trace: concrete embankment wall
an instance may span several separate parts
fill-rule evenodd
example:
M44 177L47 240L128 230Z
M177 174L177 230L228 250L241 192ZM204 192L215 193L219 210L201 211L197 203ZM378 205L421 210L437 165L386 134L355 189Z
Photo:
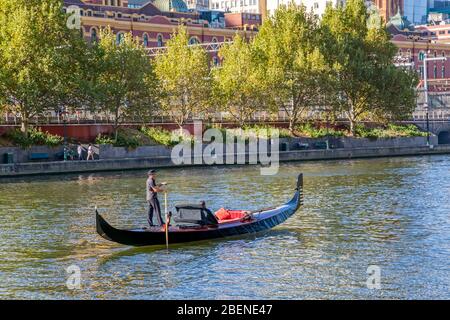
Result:
M92 161L79 161L31 163L0 165L0 177L8 177L32 175L93 172L123 170L189 166L200 166L205 164L201 159L193 159L190 163L178 165L174 164L169 156L159 156L161 157L141 158L107 159ZM279 152L279 162L296 161L321 160L331 160L361 158L403 156L438 154L450 154L450 145L430 147L425 146L409 147L362 148L344 149L315 150L293 151ZM195 160L200 160L198 164L195 164Z
M389 148L393 147L402 148L409 148L425 146L427 141L425 137L392 138L386 139L369 139L344 137L342 138L330 138L328 141L331 149L377 148ZM167 147L158 145L154 146L144 146L134 149L130 149L122 147L114 147L110 145L100 145L98 148L98 156L103 160L137 158L170 157L171 153L171 149ZM5 153L13 153L14 163L23 163L30 162L29 158L32 153L48 153L50 161L56 161L56 154L63 152L63 147L51 148L44 146L34 146L29 148L9 147L0 147L0 164L1 164ZM312 138L283 138L279 140L281 149L281 144L285 144L288 148L282 151L294 151L299 150L299 144L306 144L311 146L315 143L320 142L326 142L325 138L314 139ZM437 136L431 136L430 141L432 145L437 145ZM246 146L246 152L248 152L248 146ZM86 157L86 151L83 156ZM77 147L73 147L74 151ZM315 151L309 149L307 151Z

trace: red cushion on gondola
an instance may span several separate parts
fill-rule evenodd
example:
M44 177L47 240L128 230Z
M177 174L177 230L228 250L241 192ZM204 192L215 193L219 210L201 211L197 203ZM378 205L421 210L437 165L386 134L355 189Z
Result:
M231 219L231 216L229 212L224 208L220 208L215 214L216 218L219 220L226 220Z
M224 208L220 208L215 214L216 218L220 221L226 221L231 220L240 219L244 218L247 212L248 211L240 210L228 210Z

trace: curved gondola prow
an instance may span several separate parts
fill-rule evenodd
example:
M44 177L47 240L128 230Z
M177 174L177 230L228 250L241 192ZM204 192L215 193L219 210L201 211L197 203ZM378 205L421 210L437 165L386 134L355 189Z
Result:
M107 234L108 230L113 229L115 229L110 225L109 225L107 221L99 214L97 207L95 208L96 218L96 230L99 235L105 239L108 240L112 241L112 240Z
M303 175L302 173L298 175L296 188L296 192L294 196L290 202L288 204L293 205L291 204L295 204L296 208L296 211L302 204L303 206L303 192L304 188L303 183Z

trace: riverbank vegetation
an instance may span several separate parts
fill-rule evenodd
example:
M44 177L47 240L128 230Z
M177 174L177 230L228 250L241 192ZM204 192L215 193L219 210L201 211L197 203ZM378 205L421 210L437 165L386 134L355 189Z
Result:
M368 126L361 124L356 126L354 135L353 136L347 126L328 126L322 123L317 123L310 122L296 126L292 132L290 129L264 125L247 125L242 128L223 128L219 126L210 126L204 129L216 129L220 131L226 144L227 138L235 137L239 140L247 141L249 138L266 137L272 137L276 134L280 139L287 138L341 138L350 137L376 139L403 137L425 137L426 133L419 130L417 126L413 125L397 125L391 124L379 126ZM168 147L172 147L181 141L188 141L193 142L194 138L185 132L180 137L179 130L170 131L159 127L142 127L138 130L128 128L119 130L117 142L111 134L111 136L99 135L96 140L96 144L109 144L120 147L135 148L139 146L156 145L163 145Z
M334 126L330 127L319 124L306 123L296 127L294 136L298 137L321 138L330 137L334 138L347 137L354 137L376 139L402 137L426 137L426 132L421 131L416 125L397 125L393 124L373 126L367 126L363 124L358 124L354 129L354 133L352 134L349 127L343 126Z
M397 130L371 131L360 126L363 121L377 122L382 125L409 117L415 107L417 76L411 71L393 66L393 59L397 51L382 21L372 21L363 0L350 0L342 7L328 6L321 21L302 6L291 4L283 6L264 22L254 39L246 39L237 34L232 42L222 45L216 61L201 46L187 46L190 38L185 27L181 26L167 43L165 53L150 59L141 42L130 34L114 34L109 28L99 31L99 37L89 43L80 37L79 31L66 27L68 16L62 11L62 0L2 0L0 4L0 109L19 115L22 122L21 131L25 137L32 134L29 124L32 117L55 111L61 116L82 108L95 113L107 113L113 116L114 136L98 137L98 141L134 146L142 143L139 137L121 133L122 124L129 119L139 119L143 125L154 116L168 117L181 128L191 118L209 119L220 113L226 118L234 120L240 128L248 127L252 116L258 112L275 115L281 110L287 115L289 133L283 132L283 136L306 135L358 136L408 134ZM316 129L304 125L312 116L323 121L348 120L348 132ZM142 133L160 144L170 145L169 134L163 130L145 129Z
M7 132L4 136L5 141L11 146L19 146L24 148L37 145L40 146L56 147L63 144L63 138L57 135L53 135L36 128L28 128L28 134L26 135L20 130L17 129Z
M217 125L209 126L206 129L214 128L219 130L224 138L234 136L238 139L248 140L251 137L259 137L263 136L272 137L275 133L281 138L342 138L351 136L348 126L342 125L338 126L321 123L308 122L297 126L292 131L287 128L283 128L265 125L247 125L242 128L233 128L229 129L223 128ZM117 134L99 134L93 142L98 145L105 144L109 144L118 147L124 147L132 149L142 146L163 145L168 147L172 147L181 141L188 141L193 142L193 137L184 132L181 136L179 130L175 130L171 131L160 127L149 127L143 126L139 129L126 127L119 128ZM51 147L61 146L63 143L63 138L57 135L53 135L35 128L30 128L26 137L19 129L12 130L0 137L0 147L10 147L19 146L24 148L36 145L43 145ZM426 137L426 132L421 131L414 125L397 125L391 124L379 126L358 124L355 129L355 133L354 137L361 138L378 139L400 137ZM72 144L78 142L71 139Z

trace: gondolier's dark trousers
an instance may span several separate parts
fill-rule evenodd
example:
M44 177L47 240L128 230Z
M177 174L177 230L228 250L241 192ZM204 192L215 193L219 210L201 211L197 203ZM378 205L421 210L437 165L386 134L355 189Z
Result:
M148 202L149 206L148 217L148 222L150 226L154 225L153 222L153 217L155 213L156 217L159 226L162 226L163 224L162 218L161 215L161 210L159 201L157 197L152 197Z

